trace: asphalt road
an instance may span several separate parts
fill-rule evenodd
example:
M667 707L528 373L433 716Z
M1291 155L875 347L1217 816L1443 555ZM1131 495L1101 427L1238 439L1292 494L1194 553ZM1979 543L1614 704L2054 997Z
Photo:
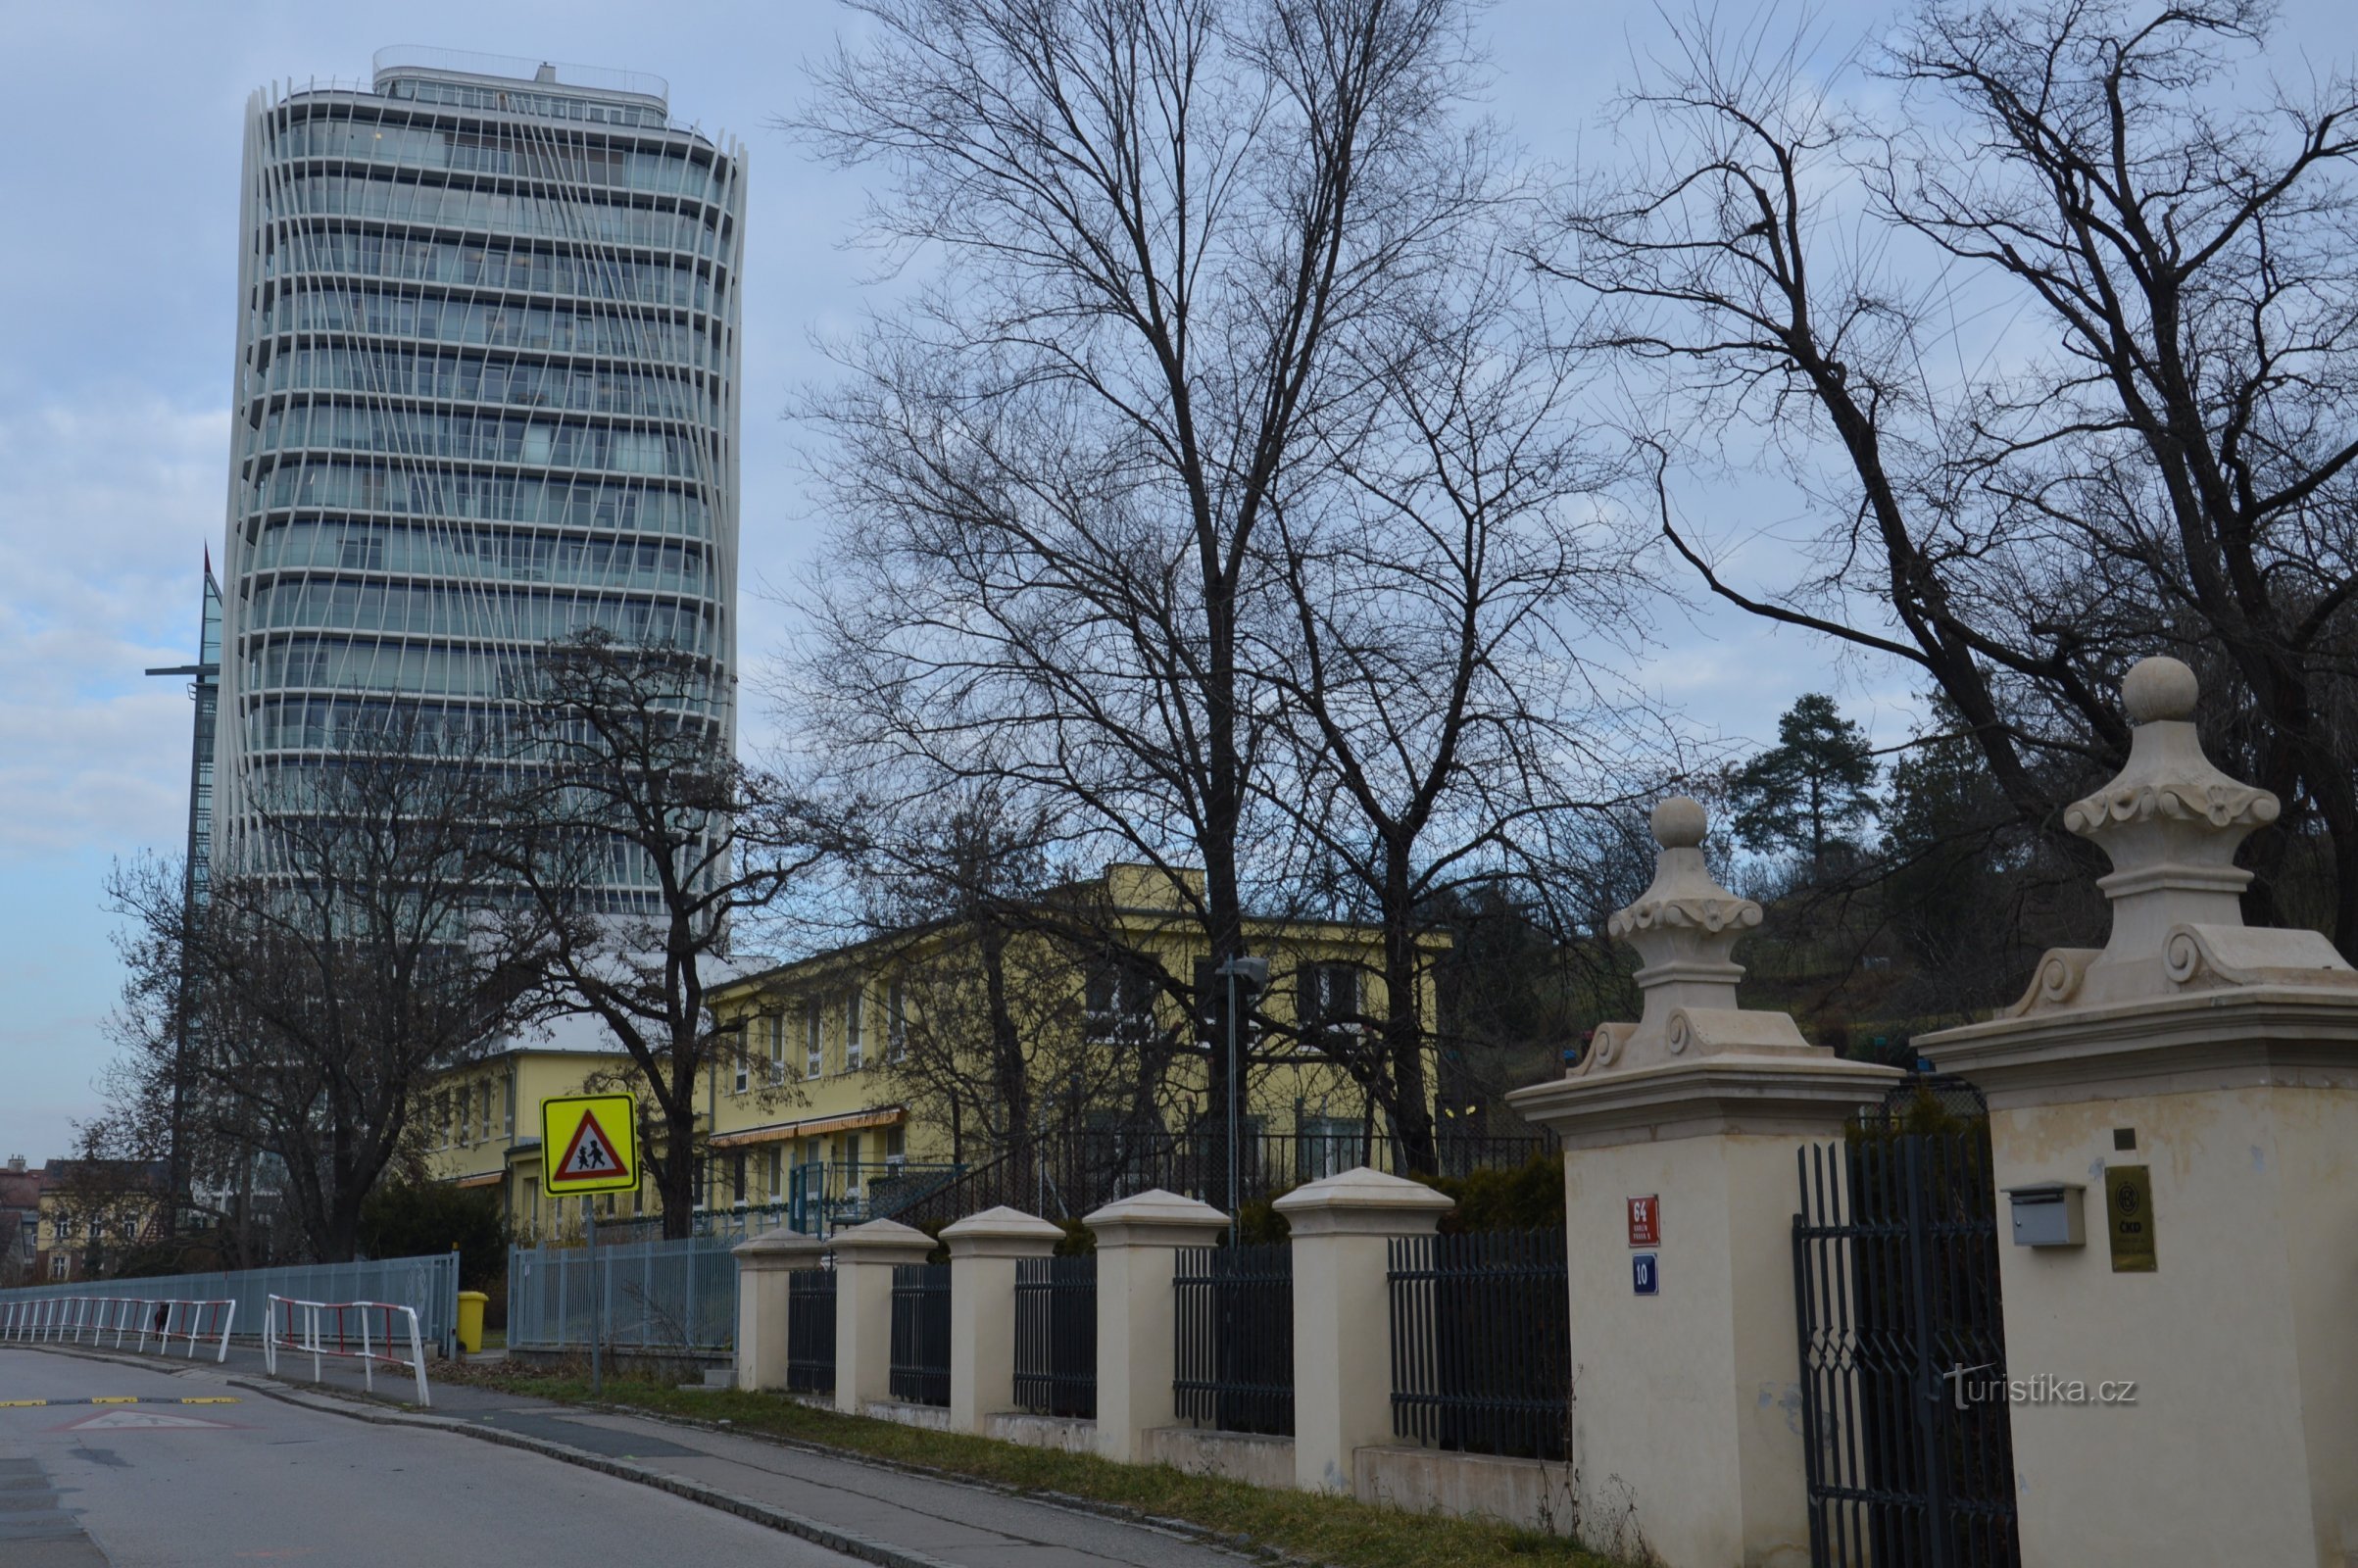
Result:
M180 1568L185 1565L307 1562L348 1568L434 1568L635 1565L653 1561L758 1561L794 1568L836 1568L854 1559L646 1487L463 1436L367 1424L231 1388L218 1372L150 1369L0 1348L0 1564L8 1568ZM184 1398L235 1398L235 1403L180 1404ZM42 1406L10 1406L5 1400L51 1399ZM138 1403L55 1403L130 1397Z

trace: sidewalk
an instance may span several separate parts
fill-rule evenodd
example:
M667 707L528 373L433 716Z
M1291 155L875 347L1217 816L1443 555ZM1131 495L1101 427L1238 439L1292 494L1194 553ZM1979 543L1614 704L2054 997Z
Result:
M890 1568L1078 1568L1091 1563L1118 1563L1140 1568L1236 1568L1240 1558L1178 1528L1165 1529L948 1478L924 1475L766 1440L648 1417L596 1411L466 1385L432 1385L433 1410L415 1412L346 1396L359 1392L359 1373L334 1366L322 1388L310 1385L308 1356L297 1366L282 1354L279 1380L265 1377L259 1352L232 1348L225 1367L200 1356L195 1367L256 1393L382 1424L437 1428L534 1451L663 1490ZM378 1374L379 1393L403 1397L406 1382Z

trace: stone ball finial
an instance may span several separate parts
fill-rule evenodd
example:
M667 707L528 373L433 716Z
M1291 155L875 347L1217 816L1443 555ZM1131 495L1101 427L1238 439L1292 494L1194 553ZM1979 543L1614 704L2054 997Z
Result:
M1665 798L1653 808L1650 821L1651 831L1658 845L1665 849L1693 848L1700 845L1707 831L1707 812L1699 802L1684 795Z
M2131 667L2123 679L2122 692L2126 712L2134 724L2191 719L2199 697L2199 682L2189 666L2176 658L2159 656L2142 659Z

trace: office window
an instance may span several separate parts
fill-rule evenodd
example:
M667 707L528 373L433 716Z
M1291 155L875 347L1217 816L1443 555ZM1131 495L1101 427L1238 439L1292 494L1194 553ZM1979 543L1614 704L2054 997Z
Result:
M1086 1039L1095 1044L1140 1043L1152 1037L1154 1026L1154 1012L1156 988L1153 972L1140 958L1127 955L1107 957L1093 965L1084 981L1084 1024Z
M862 992L856 985L847 995L845 1003L845 1068L846 1072L859 1070L862 1065Z
M811 999L805 1004L806 1023L806 1077L815 1079L821 1075L823 1064L822 1004L817 999Z
M1298 965L1298 1017L1304 1037L1356 1030L1361 1009L1359 985L1361 976L1357 966L1347 962L1316 962Z

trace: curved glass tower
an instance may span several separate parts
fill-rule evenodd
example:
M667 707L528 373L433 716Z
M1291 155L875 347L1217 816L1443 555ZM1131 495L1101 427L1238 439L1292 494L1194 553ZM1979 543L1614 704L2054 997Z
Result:
M494 734L539 647L588 627L691 653L711 679L699 718L733 749L740 286L745 182L743 149L669 124L665 84L654 77L402 48L377 54L372 85L258 91L248 113L221 665L217 854L233 860L249 844L271 774L332 758L344 738L400 721Z

